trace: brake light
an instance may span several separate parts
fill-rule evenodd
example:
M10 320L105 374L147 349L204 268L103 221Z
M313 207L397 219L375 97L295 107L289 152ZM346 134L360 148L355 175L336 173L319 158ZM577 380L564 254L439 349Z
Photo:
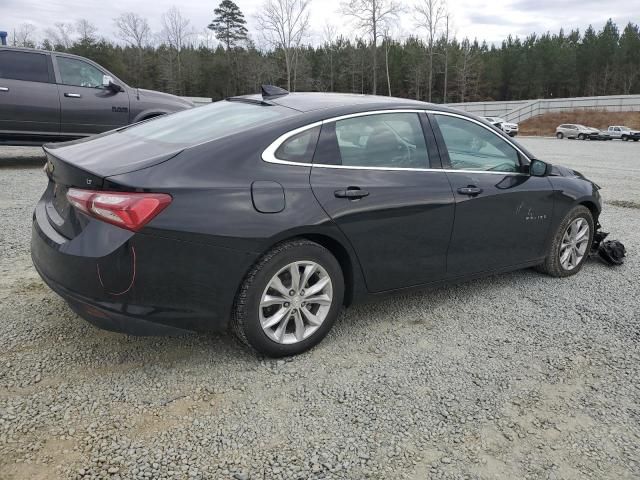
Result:
M173 199L170 195L162 193L134 193L99 191L83 190L72 188L67 191L66 195L70 204L77 209L102 221L133 231L138 231L169 205Z

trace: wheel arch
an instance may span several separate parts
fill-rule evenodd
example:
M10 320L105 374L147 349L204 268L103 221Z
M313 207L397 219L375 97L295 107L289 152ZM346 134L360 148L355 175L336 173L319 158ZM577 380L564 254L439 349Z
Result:
M583 200L578 203L578 205L581 205L589 209L593 217L594 223L597 223L600 214L600 210L595 202L595 201L587 199L588 200Z
M368 295L364 286L364 278L361 272L358 260L348 244L344 241L329 233L310 231L291 231L272 239L264 248L260 256L265 254L279 244L300 239L308 240L316 243L327 249L337 260L341 268L344 278L345 289L343 303L345 306L349 306L359 298Z
M136 123L142 121L148 120L152 118L170 113L170 111L153 109L154 110L148 110L141 112L133 119L132 123Z

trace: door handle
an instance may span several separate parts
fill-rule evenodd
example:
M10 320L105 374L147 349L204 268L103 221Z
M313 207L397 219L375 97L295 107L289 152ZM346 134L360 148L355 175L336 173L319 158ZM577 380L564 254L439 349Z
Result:
M66 97L75 98L81 98L81 95L77 93L64 93L65 98Z
M9 90L9 88L7 87L0 87L0 91L4 92L8 92Z
M468 185L470 186L458 188L458 193L465 195L473 196L477 196L484 191L480 188L472 185Z
M351 200L355 200L363 198L369 195L369 191L364 191L357 187L349 187L348 189L335 191L334 194L336 198L347 198Z

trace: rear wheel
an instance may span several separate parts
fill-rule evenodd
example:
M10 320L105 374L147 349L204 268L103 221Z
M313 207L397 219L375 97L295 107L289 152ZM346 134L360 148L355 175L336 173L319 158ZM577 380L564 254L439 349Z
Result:
M559 139L563 139L564 137L563 133L562 132L558 132L556 135L557 138Z
M344 294L344 279L339 263L329 251L320 245L306 240L294 240L278 245L260 259L247 276L236 299L232 321L233 331L242 342L261 353L273 357L294 355L310 349L322 340L333 326L342 306Z
M556 231L544 263L538 267L539 271L555 277L568 277L579 272L588 257L594 234L594 221L590 210L583 206L577 206L567 214Z

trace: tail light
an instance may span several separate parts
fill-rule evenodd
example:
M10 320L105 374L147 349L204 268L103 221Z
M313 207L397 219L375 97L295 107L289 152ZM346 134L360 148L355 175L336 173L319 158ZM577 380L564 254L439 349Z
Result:
M102 221L133 231L138 231L171 203L172 199L170 195L162 193L132 193L84 190L72 188L67 191L67 198L70 204L79 210Z

